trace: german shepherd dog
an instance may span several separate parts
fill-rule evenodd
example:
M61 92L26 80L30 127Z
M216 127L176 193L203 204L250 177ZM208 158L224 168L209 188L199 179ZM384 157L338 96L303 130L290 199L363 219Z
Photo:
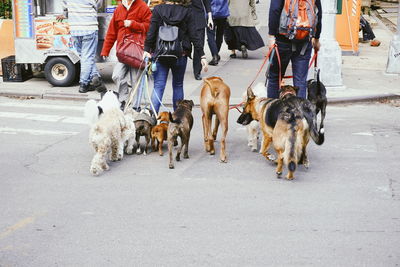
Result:
M321 110L321 117L319 133L323 135L324 133L324 121L326 114L327 99L326 94L326 89L324 85L320 80L320 70L318 70L317 75L317 79L312 79L308 80L307 85L307 89L308 93L307 98L311 103L315 105L316 109L316 116Z
M307 168L309 165L306 149L310 135L316 144L321 145L324 141L322 136L317 132L315 110L309 101L296 96L297 88L292 86L283 86L281 90L279 99L263 98L256 98L250 88L248 89L247 100L244 106L242 115L238 118L237 122L243 125L249 124L253 119L258 120L264 137L261 149L261 153L269 160L273 160L275 158L267 152L273 139L275 127L279 119L280 121L278 125L282 125L290 112L295 113L294 118L299 117L307 125L303 127L305 129L304 139L302 149L299 159L295 161L296 166L298 162L302 163ZM284 116L280 114L284 111Z

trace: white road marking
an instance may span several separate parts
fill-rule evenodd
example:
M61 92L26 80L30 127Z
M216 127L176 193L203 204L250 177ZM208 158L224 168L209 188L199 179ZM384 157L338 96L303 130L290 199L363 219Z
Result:
M373 133L369 132L359 132L357 133L352 133L353 135L366 136L374 136Z
M45 109L60 110L67 110L82 111L84 110L84 106L61 105L47 104L36 104L25 102L6 102L4 103L0 103L0 107L10 107L29 108Z
M70 136L79 134L79 132L75 132L57 131L44 130L26 129L20 129L5 127L0 127L0 134L13 134L13 135L21 133L23 134L40 135L55 135Z
M19 119L24 119L36 121L55 122L71 123L76 124L87 124L86 120L82 117L73 117L54 115L37 114L31 113L4 112L0 112L0 117L4 118Z

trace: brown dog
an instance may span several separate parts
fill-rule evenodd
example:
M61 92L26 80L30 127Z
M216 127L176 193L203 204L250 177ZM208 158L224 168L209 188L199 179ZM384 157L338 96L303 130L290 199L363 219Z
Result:
M230 96L230 90L229 86L225 84L221 78L217 77L211 77L204 79L204 84L201 91L200 100L200 104L203 115L202 115L205 149L208 152L212 155L215 155L214 141L216 137L219 125L221 123L222 133L221 137L220 160L222 162L227 162L226 150L226 143L225 141L228 129L229 100ZM216 113L215 126L213 131L211 134L212 122L212 116Z
M160 123L152 128L151 132L152 144L152 148L155 152L158 146L159 155L163 157L162 144L163 146L163 141L167 140L167 131L169 123L169 113L167 112L161 112L156 120L160 120ZM157 145L156 143L157 140Z
M193 100L181 100L177 102L177 107L173 114L169 113L169 118L170 122L168 126L167 137L168 142L169 158L169 168L172 169L174 168L173 157L172 153L174 144L177 143L178 135L181 140L181 145L178 149L176 157L176 161L180 161L180 155L184 145L185 147L184 154L184 158L189 158L188 152L188 148L191 130L193 126L193 117L191 112L194 105Z

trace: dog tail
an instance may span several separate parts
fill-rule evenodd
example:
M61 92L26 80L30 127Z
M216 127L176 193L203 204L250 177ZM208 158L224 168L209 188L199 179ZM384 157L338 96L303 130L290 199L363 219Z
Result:
M84 116L88 124L91 125L95 124L98 120L100 114L104 112L103 111L99 105L98 107L96 101L92 100L88 100L85 105L84 112Z
M290 171L293 172L296 170L298 161L297 159L298 151L300 148L301 137L297 135L297 131L299 131L299 125L297 125L297 121L298 117L294 112L289 112L286 121L290 126L289 129L290 133L285 143L285 150L283 157L284 157L284 161Z
M169 119L171 123L176 123L177 124L181 123L181 120L178 119L174 120L172 116L171 112L169 112Z
M210 90L211 93L213 98L216 98L218 96L219 92L217 89L218 88L213 87L210 81L208 80L211 80L215 78L218 78L216 77L212 77L204 79L204 82L209 86ZM221 80L220 78L217 79Z
M306 119L311 137L316 144L321 146L324 142L324 129L320 129L318 132L317 121L317 117L315 112L315 108L312 106L310 102L305 102L304 106L303 104L304 118Z

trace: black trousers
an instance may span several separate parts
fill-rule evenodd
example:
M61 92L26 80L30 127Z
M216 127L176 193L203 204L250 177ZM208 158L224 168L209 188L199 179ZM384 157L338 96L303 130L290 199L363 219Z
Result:
M375 39L375 36L370 25L366 19L362 16L360 18L360 25L362 30L363 36L363 40L366 41L372 40Z
M210 50L212 54L212 56L216 56L219 52L223 41L223 37L226 23L226 18L217 18L213 20L214 22L214 27L211 31L211 29L207 27L207 39Z
M202 67L201 62L201 57L202 55L198 53L199 52L194 49L193 58L193 71L195 76L198 75L200 75ZM202 29L197 29L196 33L202 44L202 45L204 49L205 35L205 28L200 28Z

